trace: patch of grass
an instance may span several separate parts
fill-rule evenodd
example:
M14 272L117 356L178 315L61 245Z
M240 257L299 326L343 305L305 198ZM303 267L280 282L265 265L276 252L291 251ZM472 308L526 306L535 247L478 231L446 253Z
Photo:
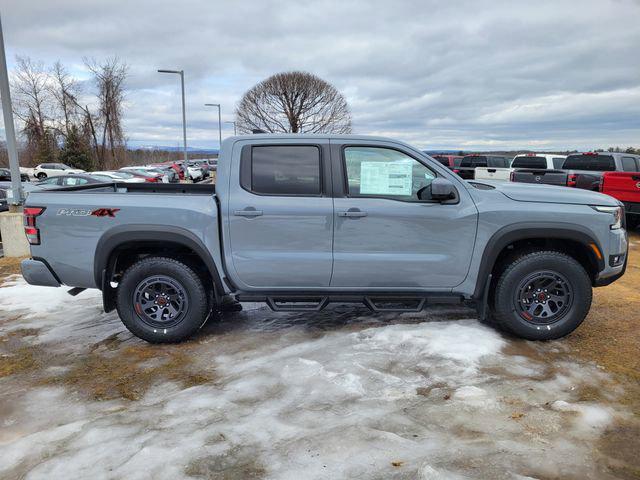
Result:
M12 275L17 274L21 274L20 263L23 259L29 257L2 257L0 260L0 283L5 279L3 278Z
M0 378L12 375L29 373L40 368L41 364L38 358L39 349L37 347L25 346L21 346L8 353L3 353L0 359Z
M104 352L93 351L82 356L69 370L58 376L47 379L44 383L63 385L80 392L95 400L108 400L121 398L137 402L155 384L161 380L173 381L186 388L211 382L215 379L211 371L195 371L189 350L183 346L182 350L175 346L166 346L136 345Z
M636 413L640 413L640 340L640 267L640 235L632 233L629 239L637 245L631 245L629 252L629 261L625 275L612 285L594 290L594 301L589 315L583 324L574 333L565 339L573 353L579 357L597 363L621 380L627 391L622 401L632 406Z

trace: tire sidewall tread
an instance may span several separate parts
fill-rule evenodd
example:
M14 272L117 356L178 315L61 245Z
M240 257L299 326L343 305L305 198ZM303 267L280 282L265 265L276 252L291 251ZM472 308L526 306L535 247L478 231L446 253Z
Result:
M118 314L126 328L136 336L150 343L173 343L182 341L190 337L197 332L206 321L209 313L209 296L199 275L186 264L172 258L155 256L145 258L135 263L126 270L118 286L116 302ZM143 279L156 274L168 276L178 281L185 289L188 298L189 306L184 318L178 325L165 329L155 328L144 323L135 312L132 298L134 290Z
M525 253L515 258L502 272L495 285L493 308L493 318L502 329L519 337L530 340L548 340L560 338L567 335L573 331L582 323L589 312L592 300L592 287L590 277L582 266L575 259L564 253L553 250L538 251ZM573 298L569 311L559 320L549 325L535 324L527 321L518 314L513 303L514 291L522 278L532 272L545 269L555 271L565 276L571 285Z

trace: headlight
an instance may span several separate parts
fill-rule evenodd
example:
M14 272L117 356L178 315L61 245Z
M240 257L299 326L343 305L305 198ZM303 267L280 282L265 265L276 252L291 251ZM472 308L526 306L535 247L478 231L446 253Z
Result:
M621 207L592 206L593 209L599 212L606 213L613 215L613 223L610 224L610 229L613 230L622 228L623 220L623 208Z

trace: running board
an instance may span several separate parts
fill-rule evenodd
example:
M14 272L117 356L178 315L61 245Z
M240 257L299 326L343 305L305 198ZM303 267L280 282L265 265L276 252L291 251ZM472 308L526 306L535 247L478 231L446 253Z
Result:
M251 293L236 294L236 299L241 302L265 302L273 311L282 312L299 312L303 311L316 312L323 310L331 303L358 303L362 304L374 312L421 312L427 305L438 304L461 304L464 300L463 295L442 293L432 294L390 294L380 295L376 294L368 295L355 293L353 294L307 295L293 293L268 295Z

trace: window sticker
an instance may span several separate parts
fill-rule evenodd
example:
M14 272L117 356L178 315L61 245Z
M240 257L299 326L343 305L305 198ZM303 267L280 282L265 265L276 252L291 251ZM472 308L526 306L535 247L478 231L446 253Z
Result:
M360 194L411 196L412 192L412 161L387 162L375 162L365 161L361 162L361 169Z

